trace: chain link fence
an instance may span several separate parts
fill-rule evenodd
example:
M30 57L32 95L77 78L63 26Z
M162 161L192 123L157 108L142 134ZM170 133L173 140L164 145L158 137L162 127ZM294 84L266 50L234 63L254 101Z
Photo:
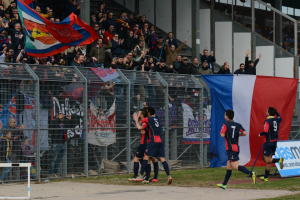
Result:
M0 64L1 68L0 87L0 119L1 123L0 158L1 162L24 163L31 162L31 179L35 180L48 179L60 177L71 177L118 173L131 173L133 169L133 161L136 151L141 139L141 134L134 126L132 115L143 108L143 102L156 109L156 115L160 118L166 154L171 169L194 168L202 168L209 165L207 152L209 148L210 122L210 111L211 107L209 89L200 76L185 75L123 70L116 70L118 76L106 82L97 76L91 68L85 67L68 67L40 65ZM0 179L7 182L27 180L27 169L18 168L0 168Z

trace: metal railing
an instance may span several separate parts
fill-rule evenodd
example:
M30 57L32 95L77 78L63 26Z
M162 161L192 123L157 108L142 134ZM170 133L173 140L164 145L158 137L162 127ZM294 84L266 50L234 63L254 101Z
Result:
M208 164L207 150L208 146L203 140L203 134L209 135L207 124L208 114L203 112L203 105L208 111L209 103L207 89L200 76L185 75L169 73L144 72L124 70L117 70L118 77L105 83L89 68L81 67L10 64L0 64L0 110L0 118L2 129L0 144L0 158L2 162L32 163L31 174L31 179L35 180L48 179L62 177L85 176L116 173L131 173L133 168L132 162L141 137L140 133L135 127L132 120L132 114L142 108L142 103L145 102L156 109L156 114L161 120L166 156L171 169L192 168L202 168ZM27 180L28 176L25 169L11 169L1 168L0 175L6 182ZM11 148L2 147L10 141Z

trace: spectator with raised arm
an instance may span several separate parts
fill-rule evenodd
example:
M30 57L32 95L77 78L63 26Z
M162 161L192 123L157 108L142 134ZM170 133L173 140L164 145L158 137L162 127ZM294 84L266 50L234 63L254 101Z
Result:
M187 39L185 39L185 42L181 44L178 48L174 48L176 47L173 45L169 46L169 40L167 39L165 43L166 49L166 64L169 65L173 65L174 62L177 58L178 53L181 51L186 44L187 43Z
M208 63L209 68L211 69L214 74L214 68L213 63L217 61L216 60L214 56L214 52L212 51L211 50L210 55L208 55L208 51L206 48L203 52L204 55L201 57L201 63L202 61L202 64L205 59Z
M42 16L48 19L49 19L52 14L52 10L48 7L47 8L47 14L45 14L41 13L41 8L38 6L36 6L35 11Z
M248 57L250 53L250 50L248 50L246 51L245 64L245 74L256 75L256 67L258 63L262 56L260 52L259 54L259 56L255 61L249 60L248 60L249 58Z

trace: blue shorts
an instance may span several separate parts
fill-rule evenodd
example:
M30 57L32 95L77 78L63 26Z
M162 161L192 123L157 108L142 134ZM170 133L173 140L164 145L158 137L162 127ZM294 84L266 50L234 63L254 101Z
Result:
M269 157L267 156L274 155L275 155L275 153L277 145L277 141L275 142L270 142L264 143L264 146L263 155Z
M227 154L228 158L229 161L233 161L234 162L239 160L239 152L231 151L232 150L227 150Z
M140 144L138 147L138 148L135 154L135 157L139 158L143 158L144 156L147 145L148 144Z
M165 156L164 144L161 141L160 143L150 142L150 144L149 142L145 151L145 155L149 156L150 157L159 158L157 157L161 158L160 157L164 158Z

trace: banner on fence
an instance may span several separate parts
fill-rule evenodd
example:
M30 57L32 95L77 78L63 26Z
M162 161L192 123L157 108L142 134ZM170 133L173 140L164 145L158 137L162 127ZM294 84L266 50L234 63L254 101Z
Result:
M40 110L39 117L38 121L40 122L40 136L39 134L40 140L40 149L41 151L45 151L49 149L48 136L48 130L42 130L44 129L48 129L48 110ZM35 109L24 109L23 120L25 128L26 129L35 129L36 121ZM36 130L24 130L24 135L28 137L30 140L33 147L35 148L36 138Z
M275 164L281 176L281 177L285 177L300 176L300 141L278 141L276 150L275 154L276 155L272 157L278 158L283 157L284 159L284 168L280 170L280 164L278 163Z
M106 112L103 112L103 110L101 110L91 102L90 103L90 108L88 111L89 122L88 139L88 143L99 146L107 146L112 144L116 142L116 118L115 105L115 101L113 104L110 109Z
M51 115L52 121L56 116L60 112L64 113L65 116L70 115L72 119L72 121L70 125L70 127L67 131L67 137L68 139L73 138L79 138L83 139L83 130L74 130L77 129L81 129L84 127L83 124L83 107L82 102L76 101L72 101L71 102L69 98L59 97L61 98L53 97L52 96L53 106L53 107Z
M113 69L108 69L98 68L90 67L90 68L103 82L107 82L118 77L119 77L119 75L117 71Z
M199 130L200 124L199 117L199 113L193 111L193 107L199 107L199 104L194 104L186 103L186 102L182 100L182 104L183 112L182 111L183 117L183 144L200 144L200 128ZM204 127L210 127L210 113L208 109L203 109L204 114L203 117L203 121ZM203 141L204 144L208 144L210 139L210 128L204 128Z
M177 127L178 120L177 117L177 106L175 105L169 104L168 112L169 120L169 127ZM159 110L156 110L156 115L160 120L162 127L165 127L165 110L161 109L157 109Z
M2 130L6 129L8 125L8 121L11 117L12 118L16 119L17 123L17 127L18 126L20 125L18 117L16 110L16 96L14 95L5 106L4 108L0 109L0 126L2 126ZM1 137L2 135L2 131L0 135Z

